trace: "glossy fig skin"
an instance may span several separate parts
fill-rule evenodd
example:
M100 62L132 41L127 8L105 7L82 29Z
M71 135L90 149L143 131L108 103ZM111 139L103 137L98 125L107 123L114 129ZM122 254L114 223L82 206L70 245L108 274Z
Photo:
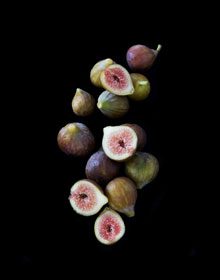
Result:
M69 123L60 130L58 134L57 139L58 145L61 150L68 155L77 156L75 157L82 156L86 156L89 154L94 150L95 146L95 139L92 133L87 126L81 123Z
M108 59L104 59L96 63L93 67L90 73L90 79L93 84L98 87L102 87L101 81L100 80L100 76L102 72L103 71L109 66L115 63L114 62L111 58L106 58Z
M130 74L134 87L134 92L133 94L129 96L129 98L135 101L141 101L145 99L149 96L151 88L150 83L146 76L143 75L138 73L132 73Z
M127 97L125 96L119 96L111 93L107 91L103 91L105 92L102 92L98 99L98 101L97 106L101 112L105 115L110 118L119 118L123 116L128 112L129 108L129 101Z
M134 130L137 135L138 140L137 147L137 151L142 151L145 146L146 146L147 140L147 135L144 129L140 126L136 124L130 124L128 123L123 125L131 127Z
M125 173L130 179L134 181L138 189L142 189L145 185L149 184L157 175L159 170L159 163L156 157L149 153L139 152L137 152L134 156L125 163Z
M123 213L129 217L133 217L135 215L135 211L134 209L137 198L137 190L136 186L133 181L128 178L124 177L118 177L109 182L107 186L106 187L105 192L108 198L109 204L111 208L121 213Z
M87 92L81 89L77 88L77 89L72 101L72 107L73 111L76 115L84 117L92 114L95 108L95 100L93 96Z
M121 164L108 158L104 152L100 150L93 154L89 159L86 165L86 170L85 170L87 178L93 180L98 183L100 184L104 184L108 182L117 176L118 176L120 170Z
M162 46L160 45L158 45L157 50L154 50L144 45L138 44L129 48L126 55L126 59L129 66L132 70L142 70L149 69L153 64Z

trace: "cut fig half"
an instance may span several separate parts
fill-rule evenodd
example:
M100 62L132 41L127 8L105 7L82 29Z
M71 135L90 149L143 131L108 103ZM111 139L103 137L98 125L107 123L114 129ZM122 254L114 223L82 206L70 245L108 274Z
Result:
M124 161L132 156L135 152L137 148L137 143L138 141L137 136L134 130L130 127L121 125L122 126L108 126L103 129L104 134L103 137L102 143L103 149L106 155L113 160L118 161Z
M79 214L86 216L90 216L95 214L108 202L108 198L104 195L102 190L96 183L91 180L83 179L84 180L80 180L73 185L71 189L71 193L69 197L70 203L73 209Z
M110 245L115 243L121 239L125 232L125 225L121 217L118 213L113 210L109 208L105 208L103 212L98 216L95 222L94 229L95 235L97 239L97 240L106 245Z
M104 88L110 92L114 94L123 96L125 95L129 95L133 94L134 90L133 84L130 76L128 72L125 68L118 64L113 64L109 66L101 73L100 78L101 83L103 87Z

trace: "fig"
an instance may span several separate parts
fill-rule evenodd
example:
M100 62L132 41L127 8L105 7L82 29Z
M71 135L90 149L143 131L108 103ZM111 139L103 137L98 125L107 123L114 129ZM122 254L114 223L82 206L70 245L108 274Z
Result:
M94 229L95 235L98 241L102 243L102 244L109 245L113 244L120 240L123 236L125 232L125 225L123 220L119 214L115 211L107 207L103 210L103 211L97 218L95 222Z
M69 123L60 130L58 134L57 139L58 145L63 152L69 155L78 156L85 156L89 154L94 150L95 146L95 139L92 133L87 126L82 123Z
M137 152L134 156L125 163L125 174L131 179L135 182L138 189L141 189L155 178L158 173L159 169L159 163L155 156L152 155L152 154L140 152Z
M95 181L100 184L103 184L108 182L114 178L119 174L120 168L120 163L113 161L109 158L108 158L104 152L100 150L93 154L89 159L86 165L86 170L85 170L87 178Z
M121 125L122 126L108 126L103 129L104 135L103 134L102 145L103 149L106 155L113 160L120 161L124 161L131 157L135 152L137 148L137 136L134 130L130 127Z
M127 97L125 96L119 96L111 93L107 91L105 91L99 96L97 106L103 114L111 118L118 118L123 116L128 112L129 108L129 102Z
M103 60L102 60L96 63L93 67L90 73L90 79L93 84L98 87L102 87L102 85L100 79L100 75L102 71L106 69L106 68L114 63L112 59L108 58Z
M138 73L131 73L131 77L134 87L134 93L131 95L129 95L130 98L135 101L139 101L143 100L147 98L150 92L150 83L148 79L143 75Z
M77 89L72 101L72 107L73 111L76 115L84 117L92 114L95 108L95 100L93 96L87 92L81 89L77 88Z
M138 140L137 145L137 150L139 151L143 150L144 146L145 147L147 140L147 136L145 130L140 126L136 124L125 124L123 125L131 127L134 130L137 135Z
M129 66L132 70L140 70L149 69L153 64L156 58L162 47L161 45L158 45L157 49L155 50L148 47L144 45L138 44L129 48L126 55L126 59Z
M102 189L95 182L91 180L84 179L77 182L72 186L69 198L70 203L72 207L77 213L82 215L85 216L90 216L95 214L108 202L108 198L104 195Z
M129 178L123 177L118 177L109 182L106 188L105 192L108 198L108 201L111 208L132 218L135 214L135 210L134 209L137 198L137 190L136 186L133 181L132 182Z
M133 84L130 76L128 72L125 68L118 64L113 64L109 66L103 71L102 72L100 76L100 80L103 88L110 92L114 94L123 96L125 95L129 95L133 94L134 90Z

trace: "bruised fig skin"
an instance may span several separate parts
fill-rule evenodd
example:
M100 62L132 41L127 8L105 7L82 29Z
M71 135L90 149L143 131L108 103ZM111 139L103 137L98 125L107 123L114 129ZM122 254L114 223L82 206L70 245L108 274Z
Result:
M138 189L142 189L145 185L149 184L157 175L159 170L159 163L156 157L149 153L137 152L134 156L125 163L125 173L128 177L134 181Z
M129 98L135 101L141 101L147 98L149 95L151 89L149 80L143 75L138 73L131 73L131 77L134 87L134 92L133 94L129 96Z
M106 245L111 245L115 243L121 239L125 233L125 225L123 220L119 214L115 211L110 208L106 207L103 211L97 218L95 222L94 229L95 235L98 241Z
M131 157L136 151L137 147L137 140L138 142L137 136L134 130L130 127L121 125L122 126L108 126L103 129L103 135L102 146L105 153L110 159L117 161L124 161Z
M109 182L107 186L106 187L105 192L108 198L109 204L111 207L113 209L128 216L129 217L133 217L135 214L135 209L134 209L137 198L137 190L136 186L133 181L132 182L129 178L123 177L118 177Z
M112 59L108 58L103 60L102 60L96 63L93 67L90 73L90 79L93 84L98 87L102 87L101 81L100 80L100 76L103 70L104 70L109 66L113 64L115 62Z
M128 112L129 108L129 102L127 97L125 96L119 96L111 93L107 91L105 91L99 96L97 106L101 112L105 115L110 118L119 118L123 116Z
M138 140L137 146L137 150L139 151L143 150L143 149L146 145L147 139L147 135L144 129L140 126L136 124L125 124L123 125L131 127L135 132L136 132Z
M158 45L157 49L155 50L148 47L144 45L138 44L129 48L126 55L126 59L129 66L132 70L140 70L149 69L153 64L156 58L162 47L161 45Z
M90 216L95 214L108 202L108 198L104 195L102 190L101 187L91 180L84 179L77 182L72 186L71 191L69 198L70 203L72 207L77 213L82 215L85 216Z
M95 108L95 100L93 96L87 92L81 89L77 88L77 89L72 101L72 107L73 111L76 115L84 117L92 114Z
M128 72L125 68L118 64L113 64L108 67L103 71L102 72L100 76L100 80L103 88L112 93L118 95L124 96L133 94L134 90L133 84L130 76Z
M61 150L68 155L77 156L75 157L82 156L86 156L89 154L94 150L95 146L95 139L92 133L87 126L81 123L69 123L60 130L58 134L57 139L58 145Z
M120 163L113 161L109 158L108 158L104 152L100 150L93 154L89 159L86 165L86 178L91 179L100 184L104 184L108 182L114 178L119 174L120 168Z

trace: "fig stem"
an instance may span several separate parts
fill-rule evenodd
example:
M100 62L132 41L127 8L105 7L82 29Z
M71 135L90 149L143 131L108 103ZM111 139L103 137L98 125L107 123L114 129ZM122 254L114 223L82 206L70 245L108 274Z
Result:
M72 134L76 133L79 129L78 128L77 126L73 124L74 125L72 125L68 127L68 131Z
M100 110L102 107L102 103L98 103L97 106Z
M157 49L156 48L157 53L159 53L162 47L162 45L158 44Z
M147 81L143 80L145 81L139 81L138 84L141 85L145 85L149 82Z

